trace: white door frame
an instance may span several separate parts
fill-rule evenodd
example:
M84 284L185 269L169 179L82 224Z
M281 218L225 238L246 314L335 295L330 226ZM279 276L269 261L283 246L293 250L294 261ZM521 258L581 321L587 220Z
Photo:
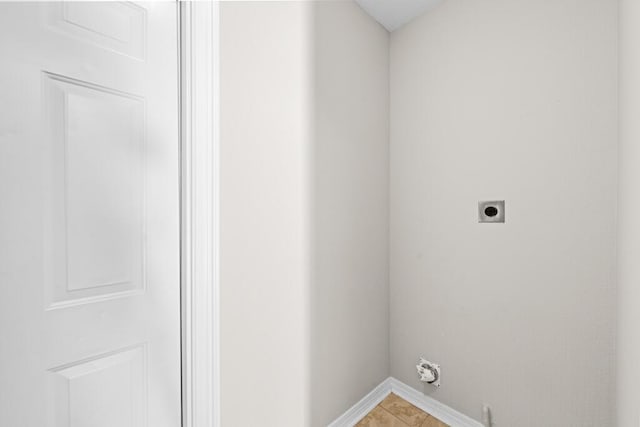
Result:
M220 427L219 358L219 295L218 266L219 136L219 92L218 87L219 65L219 1L179 1L180 48L181 198L181 277L182 342L182 397L183 427Z

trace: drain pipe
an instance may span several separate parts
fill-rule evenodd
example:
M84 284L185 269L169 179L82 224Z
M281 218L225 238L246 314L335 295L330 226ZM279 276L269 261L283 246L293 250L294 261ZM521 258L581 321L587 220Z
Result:
M492 427L493 425L491 413L491 410L489 406L485 404L484 406L483 404L483 425L486 427Z

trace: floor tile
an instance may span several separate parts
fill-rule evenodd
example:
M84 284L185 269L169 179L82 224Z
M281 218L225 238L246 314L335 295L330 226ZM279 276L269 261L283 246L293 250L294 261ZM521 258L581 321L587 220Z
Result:
M449 427L448 425L435 418L431 416L428 416L426 420L424 421L420 427Z
M380 406L377 406L362 420L355 427L407 427L407 425L392 415Z
M418 408L392 393L380 403L380 406L405 423L410 427L421 427L423 422L427 419L428 415Z

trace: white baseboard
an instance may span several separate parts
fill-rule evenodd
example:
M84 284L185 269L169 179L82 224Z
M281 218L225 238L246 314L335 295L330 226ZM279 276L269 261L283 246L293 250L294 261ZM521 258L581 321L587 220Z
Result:
M392 392L412 404L452 427L484 427L481 423L408 386L395 378L389 377L376 387L362 399L334 421L327 427L352 427L356 424Z
M391 393L392 387L392 378L389 377L377 386L363 398L334 421L327 426L330 427L352 427L356 424L363 418Z
M412 404L452 427L483 427L482 423L469 417L418 391L396 379L390 377L391 391L395 394Z

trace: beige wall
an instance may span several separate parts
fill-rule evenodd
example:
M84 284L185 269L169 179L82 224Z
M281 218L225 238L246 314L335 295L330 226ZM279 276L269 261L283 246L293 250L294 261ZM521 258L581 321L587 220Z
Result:
M221 9L221 317L222 425L277 427L325 426L388 376L388 33L352 2L222 2Z
M617 427L637 427L640 423L640 288L638 284L640 280L640 211L640 106L640 39L640 3L636 0L621 0L619 13L620 25L620 104L619 201L618 240L618 352L617 398L618 402Z
M388 178L389 90L388 33L353 2L321 2L315 4L314 23L314 174L313 202L314 246L314 271L311 298L312 321L311 326L311 402L312 426L317 427L326 426L385 379L389 372L388 321Z
M311 90L310 39L311 13L308 5L296 2L221 2L221 101L221 243L221 413L223 426L243 425L272 427L305 426L309 423L309 375L308 371L310 247L309 203L311 134L310 127Z
M443 365L441 389L423 389L440 401L479 420L483 403L491 405L496 426L613 426L614 388L614 278L616 179L617 97L616 84L617 2L606 0L485 0L451 0L391 35L391 375L422 390L414 369L420 354ZM506 224L477 224L478 200L506 199Z
M414 366L420 354L442 364L444 385L438 390L423 389L437 399L479 420L484 402L492 406L496 425L517 426L614 426L614 279L616 180L616 2L606 1L451 0L392 35L388 58L388 34L351 3L223 2L221 13L221 171L222 423L286 427L326 425L390 373L401 380L419 389ZM621 419L636 420L637 342L630 333L636 310L629 304L619 317L628 352L620 360ZM507 200L507 223L503 225L477 225L476 201L501 198ZM621 279L630 285L621 289L621 306L633 298L635 240L621 241ZM631 206L619 225L632 233L634 168L630 165L621 171L621 201ZM622 158L633 160L633 146L624 144L624 119ZM390 171L387 142L389 104L391 121ZM631 60L626 75L632 88L635 69ZM626 130L630 142L635 128L629 118ZM627 98L628 112L630 118L635 98ZM390 258L391 290L387 289Z

